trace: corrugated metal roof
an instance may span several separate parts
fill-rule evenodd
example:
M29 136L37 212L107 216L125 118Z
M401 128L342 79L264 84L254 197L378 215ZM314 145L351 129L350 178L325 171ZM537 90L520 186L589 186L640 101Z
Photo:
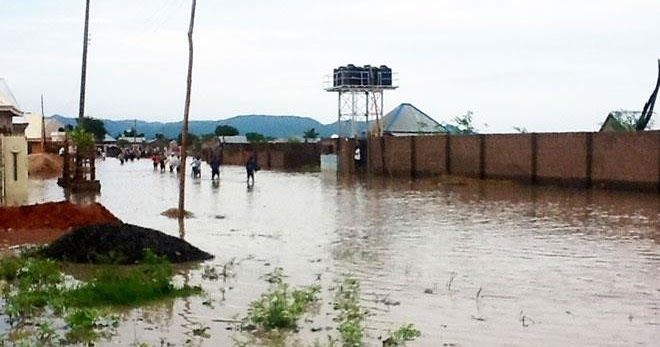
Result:
M447 133L447 130L442 125L420 110L411 104L407 103L402 103L383 117L381 121L383 134L414 134L437 133Z
M18 107L18 104L13 94L6 83L4 79L0 78L0 111L8 111L12 113L17 116L21 116L23 114Z

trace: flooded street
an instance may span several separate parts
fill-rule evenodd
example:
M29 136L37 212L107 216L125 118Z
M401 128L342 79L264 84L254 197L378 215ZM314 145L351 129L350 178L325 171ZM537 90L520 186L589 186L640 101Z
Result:
M656 194L573 190L526 186L505 182L476 181L444 182L437 180L364 180L344 181L318 173L308 174L259 171L254 189L246 189L244 168L224 167L217 187L209 178L209 167L203 166L203 179L188 181L186 206L196 217L185 221L183 238L217 257L208 263L221 267L235 258L234 277L212 281L203 280L201 266L181 267L177 280L202 285L207 295L165 302L123 313L118 335L100 345L127 345L137 342L225 346L240 341L253 344L248 335L235 331L227 320L245 317L248 305L269 287L263 276L281 266L288 282L297 285L322 284L323 303L317 314L303 324L299 333L290 337L284 345L310 345L316 340L324 342L334 326L331 302L336 281L348 276L361 280L363 305L373 314L367 321L368 345L380 346L378 338L406 323L413 323L423 335L411 345L427 346L450 345L471 346L488 345L545 346L572 345L593 346L652 345L660 340L660 197ZM162 211L177 206L178 182L174 174L153 172L149 159L121 165L111 158L96 167L103 191L95 199L124 221L179 236L181 230L178 222L159 215ZM52 180L30 182L30 203L64 200L62 189ZM197 336L191 330L208 326L207 337Z

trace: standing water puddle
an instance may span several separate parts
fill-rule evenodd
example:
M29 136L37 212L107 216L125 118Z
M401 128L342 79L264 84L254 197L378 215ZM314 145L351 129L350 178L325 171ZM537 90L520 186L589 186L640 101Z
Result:
M468 181L464 184L446 184L433 180L339 180L319 174L296 174L258 171L254 188L246 188L244 168L224 167L219 185L209 179L208 166L201 180L188 180L185 205L196 217L185 221L183 231L177 221L159 215L163 211L177 205L178 181L173 174L152 172L148 159L121 165L112 158L96 166L103 190L95 199L124 221L182 236L189 242L215 255L216 259L200 265L180 267L178 281L202 285L207 295L166 301L124 312L117 334L111 341L99 341L100 345L128 345L132 343L223 346L234 344L236 340L252 342L229 321L245 316L249 304L269 288L263 276L281 266L288 282L294 285L322 284L323 303L318 313L305 322L298 333L289 337L284 345L310 345L316 340L324 342L335 326L331 303L335 281L351 275L362 283L362 303L373 315L367 319L367 345L380 346L379 338L404 323L413 323L423 335L410 345L430 346L447 345L651 345L660 340L660 196L653 194L595 191L578 191L521 185L504 182ZM65 199L54 180L30 182L30 203ZM213 281L202 280L204 264L221 268L233 259L232 276ZM192 331L205 327L205 336L198 336ZM71 197L74 201L92 198Z

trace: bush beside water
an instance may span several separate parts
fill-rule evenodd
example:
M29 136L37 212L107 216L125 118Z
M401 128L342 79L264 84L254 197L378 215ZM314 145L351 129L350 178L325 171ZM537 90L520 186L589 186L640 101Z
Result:
M146 251L140 264L133 266L102 265L89 282L79 282L63 274L59 263L51 260L28 255L0 258L0 286L4 303L4 313L13 327L26 330L19 339L29 339L23 343L34 345L91 341L111 331L117 324L117 319L107 313L107 309L119 306L134 306L155 300L200 294L202 288L189 286L175 287L170 280L174 274L172 265L165 259ZM52 321L61 319L66 323L65 336L60 336L52 327ZM9 336L2 336L2 340L8 340Z

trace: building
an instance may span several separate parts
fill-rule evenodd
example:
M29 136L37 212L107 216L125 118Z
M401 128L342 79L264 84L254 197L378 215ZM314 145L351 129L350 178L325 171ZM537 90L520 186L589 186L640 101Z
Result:
M42 116L40 113L32 112L25 112L25 118L28 124L25 130L25 135L27 139L29 153L37 153L45 151L41 147L42 134ZM65 135L64 129L65 125L63 124L54 117L43 118L43 122L45 125L45 130L43 134L45 137L45 143L48 149L48 144L52 144L51 148L60 147L59 143L64 141Z
M18 105L11 91L4 80L0 78L0 134L11 135L23 135L26 127L27 127L27 123L23 117L23 113L19 110Z
M116 141L117 146L124 148L125 147L130 147L131 150L141 152L143 151L146 144L146 137L138 137L121 135Z
M23 113L19 109L16 100L3 79L0 79L0 202L7 204L22 204L27 197L27 182L28 178L27 157L28 152L26 139L24 133L27 126L27 121L22 117Z
M402 103L384 116L377 125L375 121L370 125L371 133L376 134L379 127L383 135L400 136L428 135L435 134L448 133L449 131L439 123L413 105L408 103Z
M249 142L246 136L242 135L236 135L234 136L220 136L219 138L222 143L227 144L248 144Z

